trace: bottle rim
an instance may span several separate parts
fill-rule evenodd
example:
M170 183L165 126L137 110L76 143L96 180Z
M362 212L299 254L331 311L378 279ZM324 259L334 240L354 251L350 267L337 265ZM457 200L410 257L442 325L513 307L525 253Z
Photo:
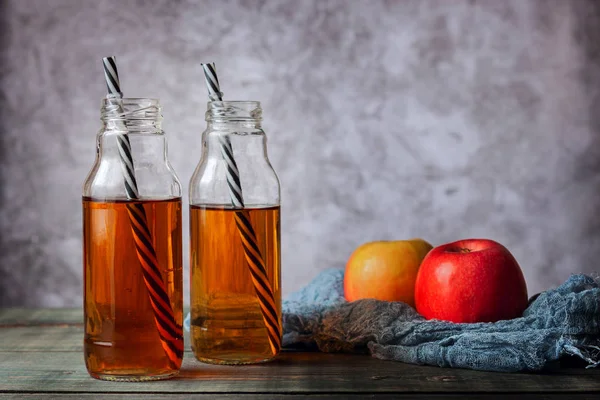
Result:
M207 110L205 116L207 122L216 121L225 121L258 122L262 120L262 109L259 101L209 101L207 104Z
M120 121L131 120L143 121L143 120L160 122L162 119L162 109L159 98L120 98L116 96L108 96L102 99L101 112L101 120L106 121L122 120Z
M148 97L120 97L112 95L109 95L103 98L102 97L102 102L112 101L119 100L124 103L134 103L149 102L153 104L160 104L160 99L158 98Z

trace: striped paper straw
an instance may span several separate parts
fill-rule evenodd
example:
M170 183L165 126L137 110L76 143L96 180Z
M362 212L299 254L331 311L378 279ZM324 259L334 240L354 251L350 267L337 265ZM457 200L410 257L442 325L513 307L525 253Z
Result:
M175 365L179 365L183 356L183 327L176 322L168 294L163 281L148 224L145 210L140 202L127 203L127 208L138 258L142 268L143 276L153 311L155 321L161 341L162 346L168 357ZM140 200L139 192L135 175L130 141L127 133L117 135L118 150L120 155L124 178L126 194L129 200ZM122 97L115 57L103 57L104 71L109 98L114 98L118 108L118 112L124 112L119 101ZM122 129L126 129L125 124Z
M270 344L273 354L277 353L281 346L281 330L272 288L269 282L264 259L260 251L256 234L251 223L249 213L244 208L243 195L237 165L233 155L232 145L228 136L220 136L221 153L227 165L227 182L232 203L235 209L235 221L241 240L253 283L259 302L264 321L266 326ZM202 65L209 94L209 100L214 101L222 101L222 95L214 63Z

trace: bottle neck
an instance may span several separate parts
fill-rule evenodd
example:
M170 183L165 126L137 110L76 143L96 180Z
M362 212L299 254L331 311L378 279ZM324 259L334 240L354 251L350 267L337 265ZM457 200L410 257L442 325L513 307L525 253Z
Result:
M167 148L166 138L161 128L162 116L159 101L155 99L137 98L124 98L108 97L103 99L101 113L102 126L97 139L97 153L104 160L120 160L122 155L119 151L118 140L119 136L127 135L135 165L138 161L150 165L157 162L167 161Z
M262 110L259 102L253 101L219 101L208 103L206 115L206 119L209 130L254 130L261 129L262 115Z
M158 100L154 99L136 98L105 98L102 103L101 116L104 130L126 131L128 133L149 133L162 134L162 119L161 108Z
M224 119L220 120L207 121L207 129L210 131L240 131L259 130L262 128L261 121L240 121Z

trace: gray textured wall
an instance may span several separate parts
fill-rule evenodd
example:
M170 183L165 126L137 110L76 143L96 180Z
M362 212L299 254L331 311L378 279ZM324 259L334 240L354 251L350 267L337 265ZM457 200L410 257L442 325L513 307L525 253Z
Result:
M489 237L504 243L522 264L531 293L562 282L572 271L597 272L600 255L600 119L598 115L600 19L598 2L592 0L422 1L345 1L341 0L283 1L103 1L5 0L2 11L0 120L1 126L0 305L79 306L82 297L81 184L94 158L94 137L99 125L99 102L104 93L100 57L116 53L124 90L128 96L161 97L170 144L170 157L185 187L198 159L206 94L199 62L216 61L226 98L262 100L271 159L282 180L284 208L282 233L284 290L288 293L306 283L321 269L343 265L353 248L364 241L420 236L436 244L472 236ZM187 211L183 230L187 238Z

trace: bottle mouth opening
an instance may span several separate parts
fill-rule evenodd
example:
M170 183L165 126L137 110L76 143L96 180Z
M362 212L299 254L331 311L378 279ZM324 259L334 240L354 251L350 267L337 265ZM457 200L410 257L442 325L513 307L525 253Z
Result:
M262 120L262 110L259 101L211 101L207 103L206 121L225 121L254 122L258 122Z
M102 100L101 115L101 120L106 121L114 120L131 121L151 121L158 122L162 120L161 107L158 99L148 98L121 98L114 96L108 96Z

